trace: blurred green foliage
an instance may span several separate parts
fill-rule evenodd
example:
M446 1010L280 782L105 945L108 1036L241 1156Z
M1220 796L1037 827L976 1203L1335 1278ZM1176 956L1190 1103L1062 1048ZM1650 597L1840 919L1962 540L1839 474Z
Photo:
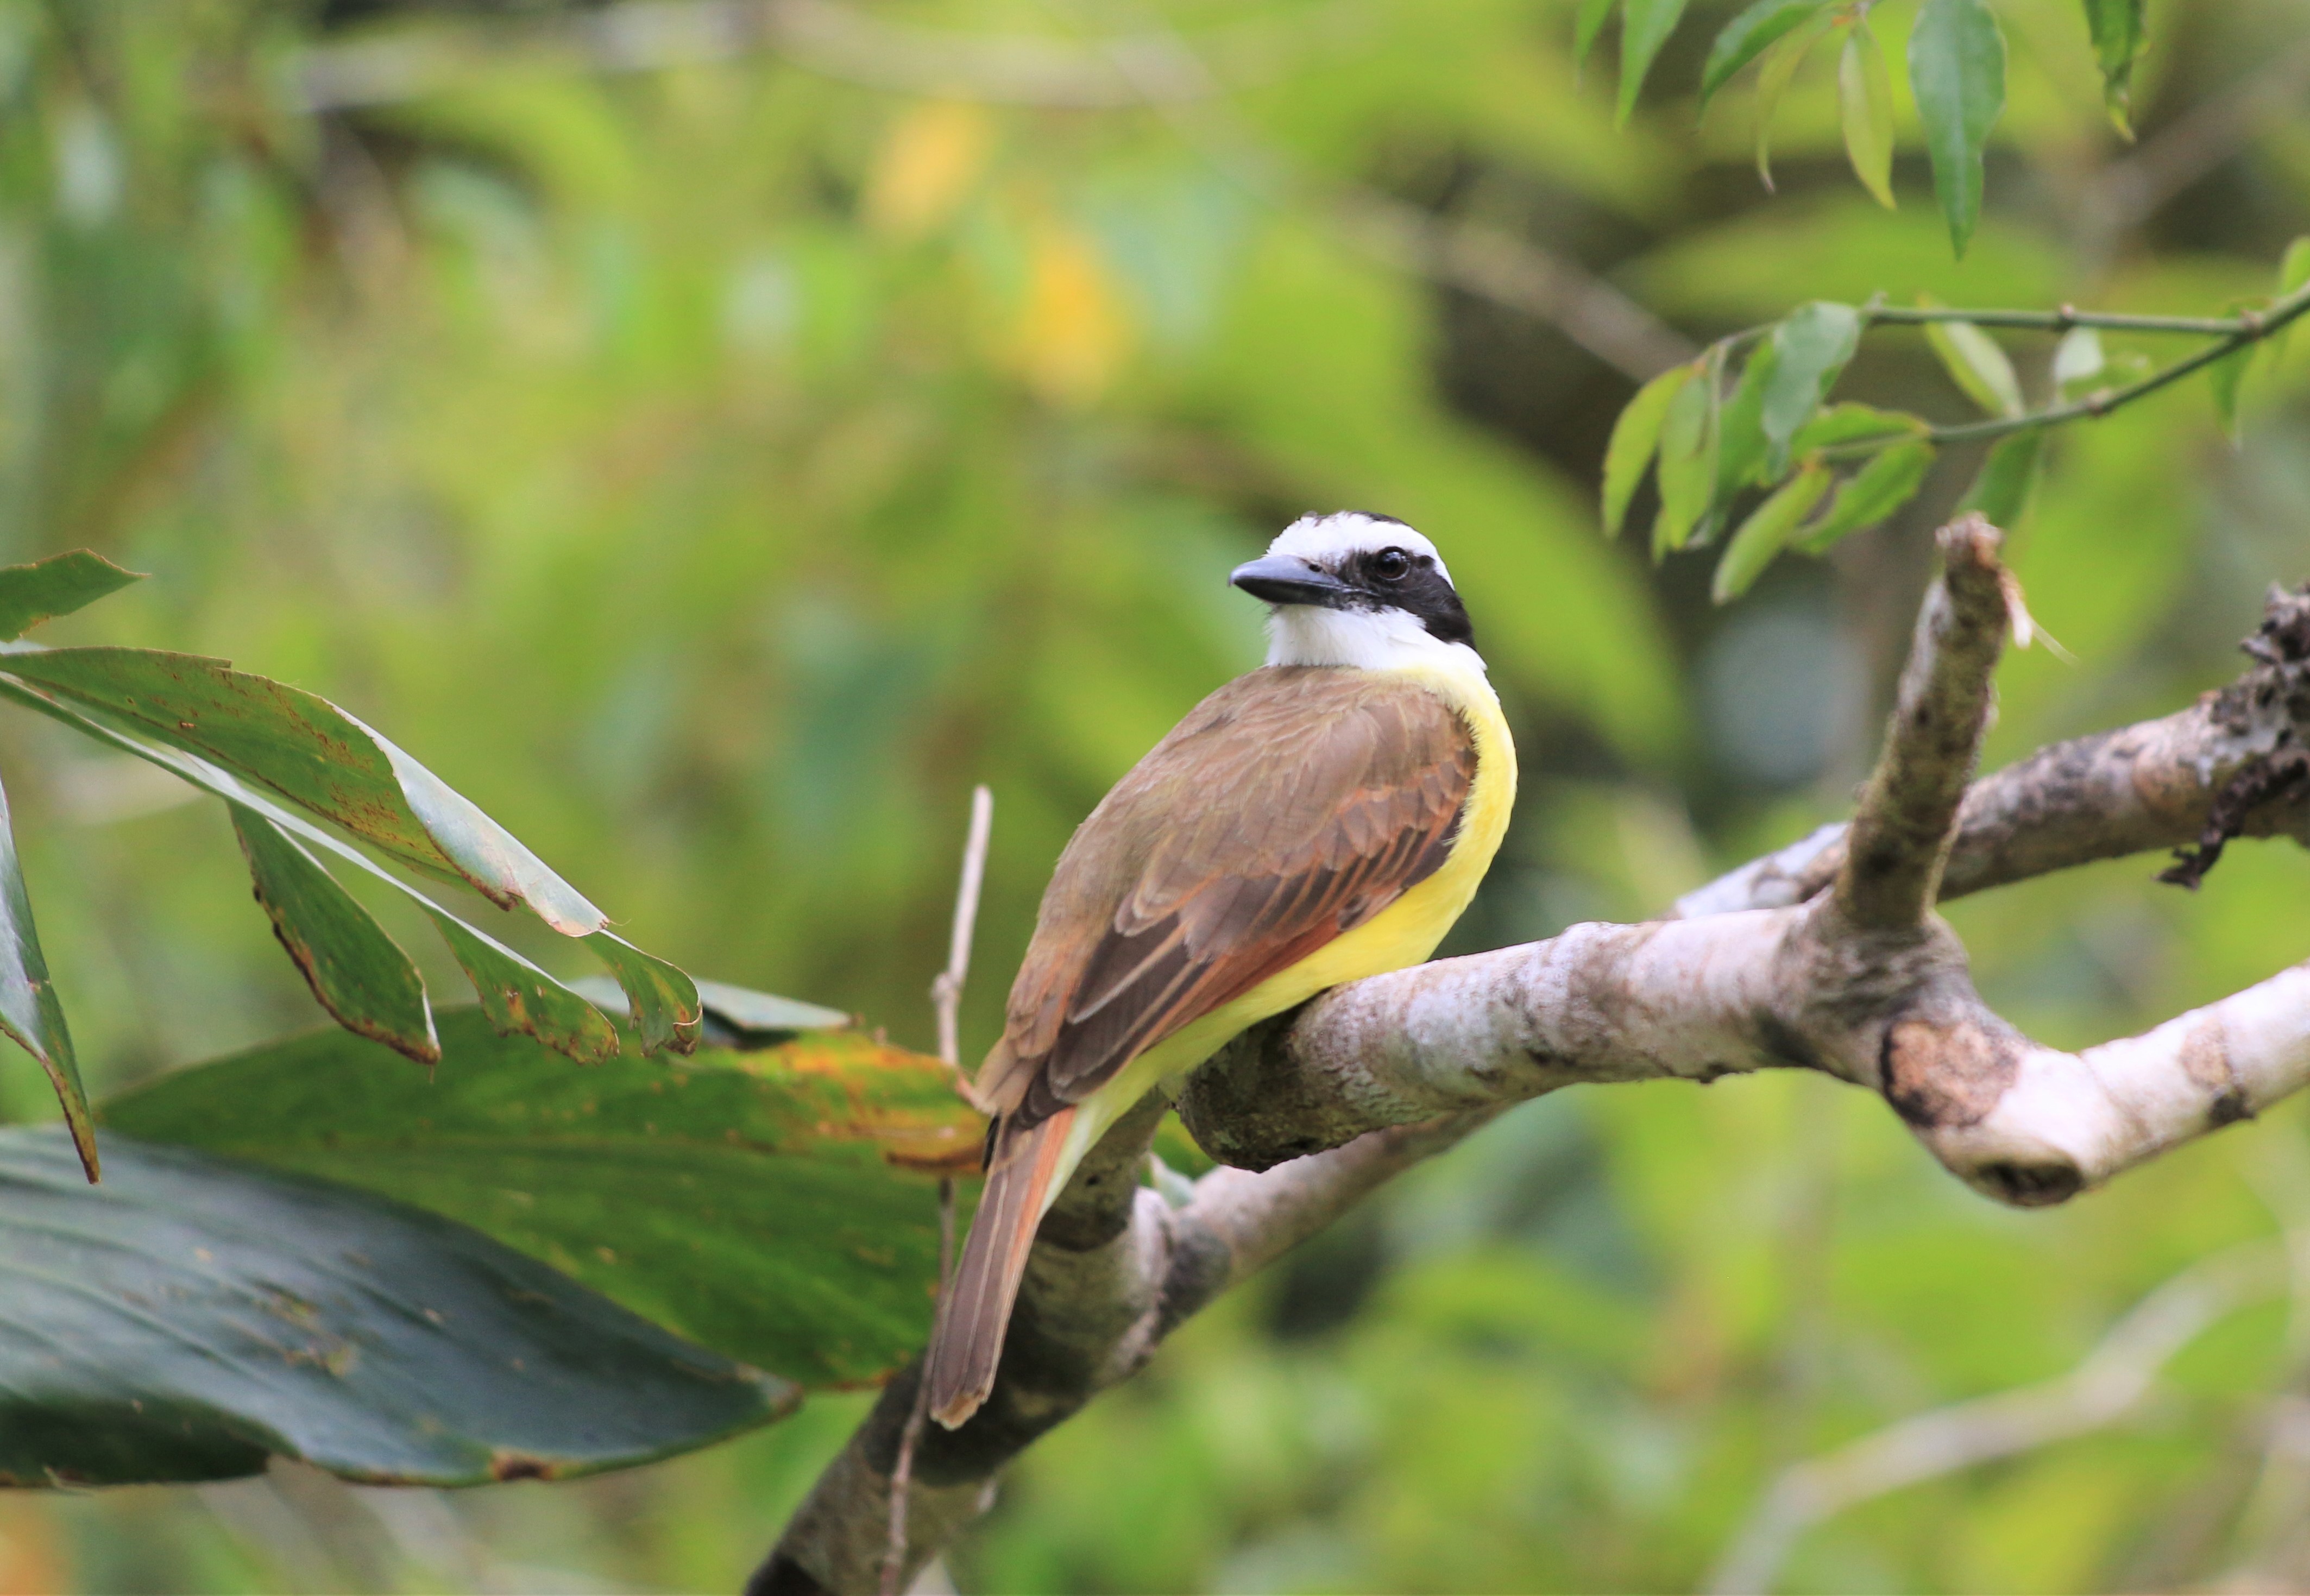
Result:
M391 735L685 968L836 1004L924 1043L969 784L992 783L999 810L965 1045L986 1045L1052 857L1099 793L1203 691L1258 656L1257 618L1221 574L1303 509L1368 505L1416 522L1448 551L1525 748L1525 807L1455 951L1649 913L1708 873L1842 812L1924 578L1925 534L1978 459L1953 448L1903 516L1714 611L1706 561L1604 543L1592 508L1606 432L1634 386L1544 323L1377 260L1336 210L1350 186L1517 234L1614 282L1697 342L1820 298L2208 313L2267 285L2310 212L2302 0L2172 0L2154 7L2120 143L2076 0L1995 0L2010 52L1979 230L1954 263L1905 87L1893 88L1895 212L1845 169L1833 63L1799 73L1775 121L1776 197L1756 186L1747 79L1693 115L1707 27L1671 38L1623 134L1608 71L1574 72L1571 0L788 4L835 30L679 30L679 6L610 49L590 5L4 0L0 5L0 559L87 545L157 578L41 636L210 652L324 694ZM951 1573L969 1591L1669 1590L1702 1581L1779 1469L1915 1411L2062 1373L2156 1284L2234 1242L2310 1227L2310 1155L2297 1108L2194 1147L2054 1213L2003 1212L1949 1182L1876 1101L1819 1080L1778 1077L1574 1093L1524 1108L1189 1327L1148 1373L1030 1453ZM353 1490L293 1470L233 1487L0 1499L0 1580L13 1589L695 1589L734 1585L862 1409L845 1396L715 1452L604 1480L444 1496ZM1803 1535L1781 1577L1788 1590L2076 1590L2310 1578L2297 1530L2310 1491L2288 1442L2309 1377L2300 1303L2232 1314L2175 1360L2160 1398L2116 1427L1892 1494ZM2054 439L2015 556L2038 620L2077 657L2014 656L1992 758L2175 706L2231 672L2265 582L2310 577L2310 425L2287 364L2248 379L2241 452L2195 383ZM222 814L47 725L8 716L0 744L47 947L99 1092L318 1019L255 907ZM1955 906L1984 990L2020 1025L2064 1045L2134 1029L2310 955L2310 860L2261 845L2184 897L2125 861ZM1173 26L1229 87L1223 98L1132 105L1102 39ZM1950 421L1970 412L1918 334L1867 339L1844 391ZM362 893L439 985L457 977L401 905ZM2025 386L2047 393L2053 340L2013 337ZM55 1113L22 1060L4 1091L21 1118ZM1915 6L1885 0L1871 25L1899 60ZM572 976L569 951L508 920L505 940Z

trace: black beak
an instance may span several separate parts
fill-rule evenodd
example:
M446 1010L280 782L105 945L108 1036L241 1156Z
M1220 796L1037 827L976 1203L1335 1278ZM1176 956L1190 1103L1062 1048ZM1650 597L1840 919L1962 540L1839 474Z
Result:
M1269 555L1237 567L1229 576L1230 585L1274 605L1306 605L1337 608L1347 606L1355 592L1349 585L1295 557Z

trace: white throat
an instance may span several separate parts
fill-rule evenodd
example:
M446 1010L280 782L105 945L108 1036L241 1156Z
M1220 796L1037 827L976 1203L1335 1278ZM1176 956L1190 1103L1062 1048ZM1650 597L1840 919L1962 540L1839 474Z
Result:
M1383 671L1442 667L1485 674L1484 662L1472 646L1436 638L1417 618L1401 610L1359 611L1292 604L1273 609L1267 622L1270 644L1265 662L1270 666L1333 666Z

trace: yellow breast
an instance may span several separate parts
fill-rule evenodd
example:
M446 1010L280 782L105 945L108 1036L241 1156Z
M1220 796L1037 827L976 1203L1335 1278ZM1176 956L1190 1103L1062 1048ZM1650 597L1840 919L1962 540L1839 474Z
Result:
M1172 1087L1242 1030L1335 985L1425 961L1467 906L1497 853L1509 821L1518 779L1512 737L1490 685L1480 669L1448 662L1412 665L1402 672L1460 712L1473 733L1477 766L1451 851L1443 864L1379 914L1227 1004L1193 1022L1132 1062L1115 1080L1081 1106L1063 1158L1071 1169L1116 1118L1157 1085Z

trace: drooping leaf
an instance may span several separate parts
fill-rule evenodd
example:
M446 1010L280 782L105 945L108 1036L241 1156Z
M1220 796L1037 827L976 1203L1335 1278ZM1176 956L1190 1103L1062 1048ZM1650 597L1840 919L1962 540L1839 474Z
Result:
M1758 0L1731 20L1715 38L1703 72L1699 102L1704 112L1710 100L1727 82L1767 48L1827 7L1832 0Z
M199 789L256 811L308 846L318 847L410 896L449 936L453 950L478 984L487 977L501 995L508 979L517 987L525 981L533 993L560 990L568 1002L541 998L523 1004L491 1002L490 1013L586 1063L598 1055L608 1022L582 1011L592 1008L543 972L455 917L347 844L198 756L143 742L0 671L0 695L39 711L88 735L171 772ZM499 959L509 961L518 973L501 969ZM481 947L494 950L494 958L475 954ZM486 1001L493 987L481 986Z
M499 1037L473 1009L445 1009L437 1016L444 1058L430 1084L386 1053L340 1032L322 1031L162 1077L104 1105L108 1128L317 1174L412 1201L482 1230L693 1340L813 1386L877 1379L924 1342L936 1270L936 1176L976 1172L985 1122L959 1099L945 1065L854 1032L814 1033L766 1052L702 1048L684 1062L654 1065L630 1051L580 1071L522 1037Z
M2100 386L2107 363L2097 330L2088 326L2072 327L2057 343L2050 369L2056 396L2066 402Z
M417 1062L430 1064L440 1056L422 979L415 966L373 917L299 843L261 814L237 803L230 811L261 903L273 922L277 938L303 974L317 1002L347 1029L385 1044Z
M2026 509L2039 475L2045 432L2036 428L1999 440L1988 453L1971 487L1958 507L1957 513L1978 512L1993 525L2009 532L2016 527Z
M1768 193L1774 190L1769 152L1769 132L1772 117L1804 58L1831 28L1834 15L1825 8L1797 26L1767 51L1759 66L1756 100L1756 163L1760 181Z
M1793 545L1808 553L1819 554L1846 535L1883 520L1908 501L1920 490L1937 454L1932 444L1921 438L1895 444L1875 455L1841 486L1823 517L1802 531Z
M357 1481L447 1486L575 1475L664 1458L783 1416L799 1401L794 1387L693 1345L474 1230L360 1191L108 1133L109 1176L100 1188L82 1184L66 1139L50 1128L0 1130L0 1482L27 1487L219 1479L262 1471L270 1454L300 1459ZM423 1078L388 1059L386 1066L414 1083Z
M1752 347L1731 396L1721 405L1718 420L1718 459L1714 504L1728 504L1742 487L1764 482L1767 443L1763 420L1766 393L1775 376L1781 354L1776 343L1768 338Z
M1583 70L1594 44L1617 0L1582 0L1575 27L1575 59L1576 72Z
M18 646L0 659L0 669L29 684L165 744L198 755L343 828L409 865L467 882L501 906L523 903L562 933L579 937L601 929L606 917L513 837L397 749L326 699L211 658L123 647L46 649Z
M1602 521L1606 537L1617 536L1623 524L1628 508L1658 447L1665 417L1679 391L1695 376L1696 367L1689 364L1673 367L1646 383L1617 419L1606 451L1602 474Z
M1672 32L1687 4L1687 0L1623 0L1620 73L1616 118L1624 125L1632 112L1645 80L1658 52Z
M692 977L705 1014L700 1040L709 1045L755 1047L773 1046L802 1032L846 1029L855 1019L845 1011L791 998ZM602 1009L618 1013L630 1008L624 991L612 976L586 976L568 983L569 989Z
M1819 411L1797 430L1790 444L1792 455L1799 458L1816 449L1876 438L1924 434L1929 427L1924 419L1906 412L1889 411L1854 402L1842 402Z
M1715 355L1696 363L1695 378L1679 388L1671 402L1662 429L1658 469L1661 505L1653 527L1652 548L1655 559L1685 545L1712 503L1716 486L1720 402L1715 369Z
M619 1041L616 1026L603 1010L517 953L435 906L427 904L428 913L479 997L481 1008L493 1028L501 1034L525 1034L580 1063L595 1063L617 1053ZM623 1007L622 991L609 977L603 977L611 986Z
M1935 193L1948 225L1954 253L1961 257L1978 221L1983 193L1983 151L2003 107L2005 95L2005 46L2001 28L1985 0L1925 0L1912 29L1908 55L1911 84L1934 176Z
M2243 444L2243 390L2259 350L2256 345L2245 345L2216 361L2207 368L2209 384L2221 430L2235 444Z
M1828 467L1816 463L1804 467L1757 507L1734 533L1719 560L1712 582L1712 597L1720 604L1743 594L1785 547L1798 526L1817 504L1834 479Z
M2016 373L2002 346L1973 323L1959 321L1926 324L1924 330L1930 344L1952 379L1978 406L1995 416L2014 417L2023 412L2023 398Z
M2110 116L2120 133L2131 139L2131 92L2132 70L2144 41L2146 0L2082 0L2097 60L2104 80L2106 103Z
M703 1012L697 987L689 976L676 966L641 950L605 930L585 939L588 946L607 964L625 992L646 1052L654 1053L669 1048L677 1053L689 1053L698 1041Z
M1894 117L1889 72L1881 45L1863 20L1853 24L1840 56L1838 75L1842 134L1851 165L1865 188L1887 209L1897 208L1890 180L1894 142Z
M143 573L131 572L87 550L74 550L30 563L0 568L0 639L13 639L46 620L69 613L144 577Z
M99 1179L100 1167L90 1108L63 1009L54 989L41 950L13 835L13 824L4 791L0 791L0 1029L41 1064L58 1099L86 1180L92 1184Z
M1811 419L1857 348L1861 325L1859 313L1851 305L1815 300L1800 307L1775 327L1771 341L1776 358L1762 395L1760 421L1766 443L1765 480L1773 481L1785 472L1795 436Z

